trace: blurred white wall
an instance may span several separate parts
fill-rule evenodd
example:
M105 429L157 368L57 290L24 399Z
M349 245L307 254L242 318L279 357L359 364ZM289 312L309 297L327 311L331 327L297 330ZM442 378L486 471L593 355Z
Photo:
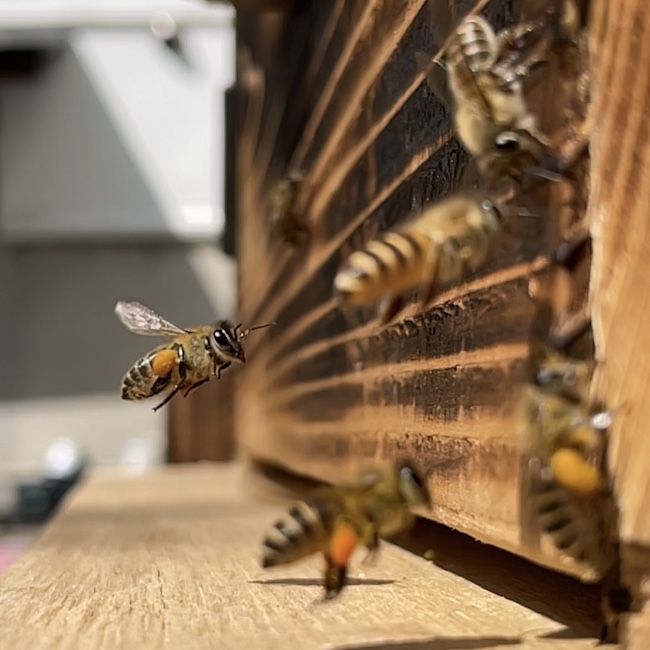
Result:
M95 464L115 465L129 439L137 437L147 440L158 460L165 454L165 413L152 413L152 404L121 402L119 395L120 379L132 362L160 341L127 333L112 312L118 299L138 299L180 325L190 326L233 314L235 306L235 264L215 246L223 224L224 90L234 80L234 35L230 26L189 27L181 32L182 59L154 38L148 28L73 30L51 64L36 77L0 85L1 116L0 153L0 509L9 503L15 478L39 473L41 457L50 442L62 435L74 438ZM113 0L92 6L160 5L164 3ZM0 13L10 5L28 7L29 0L0 0ZM57 3L87 8L88 2ZM185 0L166 0L165 5L184 4Z

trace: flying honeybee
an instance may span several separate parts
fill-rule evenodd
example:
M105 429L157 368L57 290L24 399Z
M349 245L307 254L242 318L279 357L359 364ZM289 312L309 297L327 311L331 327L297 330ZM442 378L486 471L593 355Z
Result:
M276 522L263 541L262 567L267 568L291 563L317 553L323 554L326 563L324 577L325 598L329 599L338 595L344 587L349 559L359 544L365 546L369 552L365 561L374 558L379 549L380 537L393 535L410 527L416 518L410 509L417 506L430 506L429 494L420 476L409 464L404 463L385 468L369 470L362 474L356 483L319 488L310 496L294 505L283 518Z
M428 305L433 298L438 285L461 279L485 264L497 249L506 245L510 238L505 232L503 215L491 199L467 194L456 194L441 200L426 208L415 218L367 244L363 250L352 253L334 279L334 290L342 304L355 306L367 303L387 295L380 318L382 324L389 323L404 306L404 292L417 285L421 286L420 297L423 306Z
M149 308L138 302L117 302L115 313L128 330L134 333L151 336L163 336L174 337L171 341L156 347L137 360L124 376L122 384L122 400L143 400L172 389L166 398L152 410L156 411L166 404L179 392L185 397L194 389L210 380L214 376L220 378L222 372L235 360L245 363L246 359L241 340L251 331L276 324L272 323L241 330L241 324L234 326L227 320L218 321L211 325L204 325L189 329L182 329L174 325Z

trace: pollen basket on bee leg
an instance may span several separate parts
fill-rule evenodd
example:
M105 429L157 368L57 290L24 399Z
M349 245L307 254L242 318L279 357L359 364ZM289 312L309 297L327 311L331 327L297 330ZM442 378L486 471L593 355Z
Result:
M331 538L328 555L332 562L337 566L342 566L346 565L359 543L359 537L355 529L348 524L341 524L336 527Z
M171 349L167 349L161 350L155 354L151 360L151 367L154 374L158 376L167 376L172 370L177 361L178 356L175 350Z

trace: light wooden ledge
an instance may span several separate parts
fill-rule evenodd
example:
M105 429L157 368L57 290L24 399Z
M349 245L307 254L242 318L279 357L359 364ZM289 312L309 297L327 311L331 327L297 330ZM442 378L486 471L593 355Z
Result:
M437 566L400 547L386 543L377 565L367 570L356 560L351 573L354 582L338 601L322 604L319 582L320 564L318 557L290 567L264 571L258 566L261 536L285 506L281 492L274 493L270 483L237 465L170 466L140 477L97 472L71 495L60 512L32 547L0 578L0 647L14 650L131 649L165 648L227 650L319 649L468 650L483 648L577 649L594 647L594 639L578 637L564 625ZM525 587L529 579L520 559L514 558L510 571ZM563 588L551 596L569 613L575 608ZM474 550L470 564L481 560ZM488 565L487 573L504 570Z

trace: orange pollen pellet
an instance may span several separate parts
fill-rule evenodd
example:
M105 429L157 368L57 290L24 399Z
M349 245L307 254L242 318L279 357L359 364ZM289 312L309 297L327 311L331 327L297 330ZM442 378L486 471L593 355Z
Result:
M358 545L359 539L357 532L350 526L346 524L340 524L335 530L330 541L329 556L332 562L338 566L344 566L348 564L349 559Z
M578 451L570 448L564 448L556 451L551 458L550 464L556 480L568 489L576 494L587 497L599 491L602 485L602 479L598 469L586 461Z
M152 370L154 374L161 377L165 377L170 374L177 360L177 354L175 350L171 349L165 349L167 350L162 350L155 355L151 363Z

